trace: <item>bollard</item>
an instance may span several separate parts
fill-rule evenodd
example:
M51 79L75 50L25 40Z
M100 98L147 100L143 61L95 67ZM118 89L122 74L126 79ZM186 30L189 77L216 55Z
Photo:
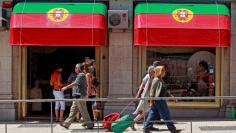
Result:
M192 121L190 121L190 133L192 133Z
M229 113L231 119L235 119L236 111L235 113L235 108L232 106L231 108L230 106Z
M5 125L5 133L7 133L7 122Z

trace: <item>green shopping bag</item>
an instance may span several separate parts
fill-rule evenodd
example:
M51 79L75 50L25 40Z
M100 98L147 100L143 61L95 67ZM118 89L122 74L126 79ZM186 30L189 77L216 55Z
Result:
M126 129L133 123L133 119L132 116L127 114L128 115L125 115L120 118L114 122L112 124L112 131L115 133L121 133Z

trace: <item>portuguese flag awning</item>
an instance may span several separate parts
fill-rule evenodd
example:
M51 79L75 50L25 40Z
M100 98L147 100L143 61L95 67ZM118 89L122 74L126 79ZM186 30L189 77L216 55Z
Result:
M179 46L202 47L226 47L230 46L230 17L228 8L224 5L218 4L172 4L150 3L146 3L142 4L138 4L135 9L134 32L134 42L137 47L138 45L145 46Z
M54 46L102 46L106 45L107 34L106 23L106 14L107 10L105 5L101 3L35 3L19 3L15 5L11 18L10 27L10 44L15 45L21 45Z

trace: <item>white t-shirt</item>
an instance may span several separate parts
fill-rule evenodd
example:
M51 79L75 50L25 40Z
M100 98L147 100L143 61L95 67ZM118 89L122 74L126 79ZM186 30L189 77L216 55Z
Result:
M150 75L148 74L147 73L143 79L144 89L141 95L141 98L146 97L150 94L148 92L147 94L149 83L150 85L149 81L150 79Z

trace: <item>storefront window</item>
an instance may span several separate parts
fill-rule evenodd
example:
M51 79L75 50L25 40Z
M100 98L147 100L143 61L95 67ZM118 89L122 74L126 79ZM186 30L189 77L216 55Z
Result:
M168 89L174 96L179 97L192 97L211 96L215 96L216 89L215 84L215 75L216 48L197 48L175 47L147 47L147 66L151 64L155 60L160 60L166 67L167 71L167 75L165 81L168 85ZM196 102L215 102L210 100L181 100L179 101Z

